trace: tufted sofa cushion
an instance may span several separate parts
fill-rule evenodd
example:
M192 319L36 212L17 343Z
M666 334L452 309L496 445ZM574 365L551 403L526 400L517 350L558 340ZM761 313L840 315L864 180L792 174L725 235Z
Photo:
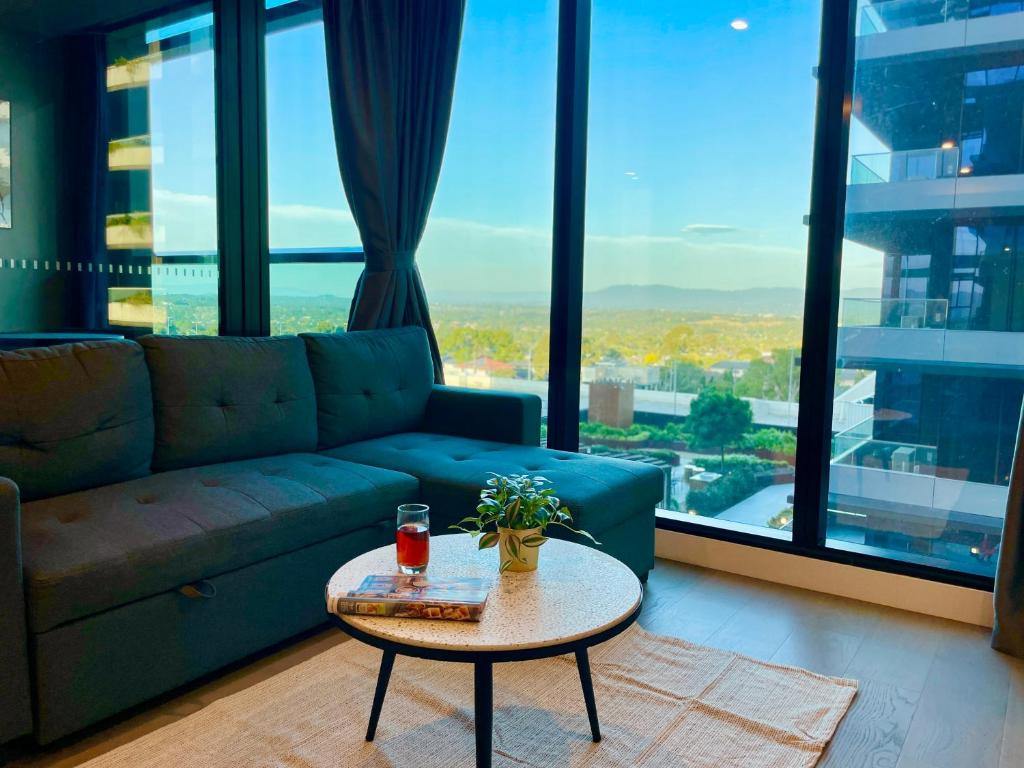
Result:
M19 487L22 500L29 501L149 474L153 448L154 427L149 376L141 348L131 341L96 341L0 353L0 476L10 477Z
M418 484L414 477L373 467L357 465L313 454L292 454L174 471L23 505L23 555L30 624L37 633L71 620L238 568L382 522L392 526L395 506L417 498Z
M471 513L491 471L502 474L539 474L550 480L560 499L569 507L580 526L595 534L607 530L641 512L653 510L664 494L664 475L660 469L639 462L591 456L530 446L512 445L430 433L405 433L352 444L326 451L325 455L403 472L420 478L422 500L431 506L431 526L437 531Z
M399 329L351 332L340 334L303 334L317 395L320 449L331 448L355 441L414 429L422 421L433 384L433 368L426 335L421 327L408 327Z
M317 438L315 393L302 341L294 337L255 338L146 336L141 339L152 380L156 434L153 469L165 470L279 454L315 450Z

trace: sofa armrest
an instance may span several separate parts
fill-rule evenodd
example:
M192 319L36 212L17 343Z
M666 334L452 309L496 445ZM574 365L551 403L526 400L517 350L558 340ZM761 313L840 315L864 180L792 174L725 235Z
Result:
M524 445L540 445L541 399L535 395L434 385L428 400L423 427L424 431L476 439Z
M19 490L16 484L7 478L0 478L0 744L30 732L32 724L26 618L21 551Z

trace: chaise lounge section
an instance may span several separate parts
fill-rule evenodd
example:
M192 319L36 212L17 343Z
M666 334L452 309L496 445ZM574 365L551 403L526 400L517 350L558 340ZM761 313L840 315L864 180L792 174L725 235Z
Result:
M540 399L532 396L434 386L428 345L422 328L262 339L146 337L137 342L94 342L0 354L0 493L0 743L33 730L39 743L52 741L323 623L323 584L342 561L393 540L394 509L405 501L429 503L435 534L468 513L490 472L543 474L602 546L644 578L653 564L654 508L662 492L661 471L645 465L540 448Z

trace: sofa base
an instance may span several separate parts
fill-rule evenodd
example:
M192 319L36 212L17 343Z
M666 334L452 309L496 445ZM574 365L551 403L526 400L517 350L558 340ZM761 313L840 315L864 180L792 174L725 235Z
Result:
M381 523L207 580L216 587L216 597L191 599L176 591L160 594L33 636L35 692L35 736L40 745L51 742L323 623L326 619L323 592L328 579L341 564L359 554L393 541L393 525Z
M341 564L359 554L393 542L393 525L385 522L207 580L216 587L216 596L210 599L190 599L177 592L164 593L32 636L34 657L36 741L45 745L325 622L323 591L328 579ZM654 511L652 507L595 536L603 543L600 549L627 564L643 582L654 565ZM564 538L582 541L569 533Z
M601 544L594 548L616 558L628 566L642 582L646 583L649 572L655 566L655 508L637 513L608 529L601 531L590 531ZM595 546L584 538L553 526L548 529L548 535L589 546Z

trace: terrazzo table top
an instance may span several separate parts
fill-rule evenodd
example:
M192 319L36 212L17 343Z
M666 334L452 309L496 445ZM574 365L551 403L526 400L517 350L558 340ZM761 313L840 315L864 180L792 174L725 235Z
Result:
M540 564L537 572L498 574L498 548L477 551L477 542L464 533L431 536L428 577L490 577L493 584L480 622L388 618L345 615L338 617L345 623L372 636L412 646L446 650L499 651L545 647L590 637L620 623L640 605L643 588L634 573L618 560L596 549L552 538L540 548ZM357 588L367 575L397 572L395 545L388 545L364 554L343 565L332 577L327 586L327 598L342 596Z

